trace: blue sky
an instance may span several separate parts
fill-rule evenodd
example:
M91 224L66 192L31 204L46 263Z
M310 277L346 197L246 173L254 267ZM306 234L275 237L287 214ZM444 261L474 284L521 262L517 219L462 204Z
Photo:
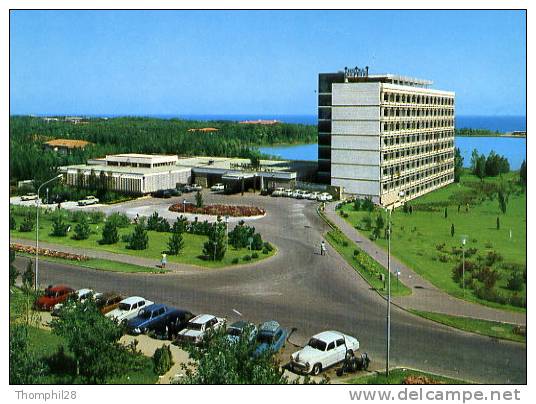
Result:
M336 71L348 66L370 66L370 73L394 73L433 80L434 87L457 92L457 115L525 115L526 61L526 25L524 11L261 11L257 12L207 11L12 11L10 18L10 107L13 114L316 114L317 73Z

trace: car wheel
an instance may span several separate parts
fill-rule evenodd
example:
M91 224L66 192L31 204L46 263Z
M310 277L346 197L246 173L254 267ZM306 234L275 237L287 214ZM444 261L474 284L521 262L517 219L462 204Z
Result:
M346 353L346 359L352 358L354 355L354 353L352 349L349 349Z
M322 370L322 367L320 363L318 363L313 366L313 368L311 374L315 376L318 376Z

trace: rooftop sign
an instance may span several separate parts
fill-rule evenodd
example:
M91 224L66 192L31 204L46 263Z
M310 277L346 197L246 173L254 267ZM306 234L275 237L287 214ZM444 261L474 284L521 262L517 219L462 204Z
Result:
M357 66L353 68L344 67L344 74L345 78L347 78L368 77L368 72L369 68L370 67L366 66L363 68L357 67Z

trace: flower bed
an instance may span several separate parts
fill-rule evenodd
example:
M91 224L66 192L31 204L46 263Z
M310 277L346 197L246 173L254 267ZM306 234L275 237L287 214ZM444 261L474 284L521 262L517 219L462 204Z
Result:
M173 212L184 213L199 214L219 216L244 217L257 216L264 215L266 211L262 208L251 206L229 205L215 204L206 206L199 208L191 204L182 205L184 204L174 204L168 209Z
M43 256L53 257L71 260L76 261L84 261L89 260L89 256L75 254L54 250L43 248L39 248L39 254ZM14 243L10 243L10 249L19 252L35 255L36 251L35 247Z

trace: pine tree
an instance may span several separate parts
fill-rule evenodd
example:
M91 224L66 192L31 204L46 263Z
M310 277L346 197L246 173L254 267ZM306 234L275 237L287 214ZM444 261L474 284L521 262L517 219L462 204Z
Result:
M130 237L130 240L127 246L127 248L135 250L145 250L148 246L148 235L144 223L138 223L135 227L133 232Z
M454 224L451 224L451 237L453 237L455 233L455 231Z
M203 197L199 190L197 192L195 197L196 203L196 207L198 208L202 208L204 205Z
M79 240L83 240L88 239L91 232L91 228L90 227L87 219L86 216L82 216L79 223L75 226L74 230L75 234L73 236L74 239Z
M218 217L217 221L213 224L210 229L208 234L209 238L207 242L204 243L203 253L208 259L220 261L224 258L227 246L227 242L226 225L222 221L221 217Z
M117 229L117 226L115 222L111 220L107 220L104 225L102 232L102 239L98 242L101 244L114 244L118 242L119 241L119 237Z
M172 255L176 255L180 254L184 247L184 244L183 233L179 231L173 231L169 239L168 244L168 254Z
M499 216L497 216L496 221L496 229L499 230L500 230L500 220Z
M444 214L445 220L448 216L448 214L447 207L446 206L444 210Z

